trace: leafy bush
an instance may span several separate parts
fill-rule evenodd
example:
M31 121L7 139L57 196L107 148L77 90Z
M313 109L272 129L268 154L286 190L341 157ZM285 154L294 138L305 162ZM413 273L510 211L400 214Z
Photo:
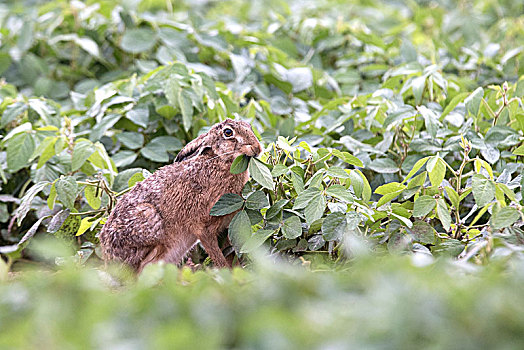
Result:
M164 8L165 4L114 4L53 1L38 8L38 17L33 9L20 9L16 3L6 8L3 58L5 75L1 104L3 201L1 221L10 224L1 231L6 246L1 251L16 258L33 235L45 230L91 252L96 248L96 234L119 196L161 164L168 162L181 147L208 126L231 115L250 120L267 147L261 162L252 160L249 166L254 181L246 189L243 197L227 198L227 208L216 207L222 215L243 207L230 226L230 236L238 253L249 252L262 245L295 258L311 252L327 254L336 260L343 258L344 239L362 235L375 250L402 251L423 250L432 255L446 254L484 262L498 245L513 250L522 240L522 163L516 159L524 154L521 143L524 126L522 100L524 81L516 79L521 75L519 36L511 31L501 39L496 29L509 23L522 26L508 2L500 15L488 1L460 10L411 5L399 12L396 5L381 7L380 14L388 19L379 26L369 11L384 4L354 4L352 8L359 16L344 22L330 21L330 14L344 5L325 1L297 11L297 3L275 4L251 19L261 2L235 8L236 2L196 6L184 17L187 8ZM473 40L470 24L450 28L447 23L467 11L487 13L480 42ZM413 30L398 30L402 23L415 22ZM275 9L290 14L290 18L275 16Z

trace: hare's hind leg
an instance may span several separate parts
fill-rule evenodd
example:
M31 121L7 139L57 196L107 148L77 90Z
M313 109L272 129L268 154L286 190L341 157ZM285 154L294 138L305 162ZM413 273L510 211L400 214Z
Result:
M141 273L144 267L148 264L160 261L163 257L165 255L165 251L162 246L155 246L154 248L150 250L144 258L139 261L139 265L137 269L137 273Z
M183 259L197 242L198 240L194 235L187 233L188 234L178 235L172 244L163 258L164 261L170 263L177 265L181 263Z
M162 219L155 207L149 203L140 203L133 206L128 206L124 208L116 208L110 219L105 225L100 237L105 253L106 259L118 259L128 264L137 270L142 268L147 263L153 261L151 251L158 246L160 248L165 240L165 234Z
M218 244L217 236L213 235L207 236L207 235L200 238L201 243L213 262L214 262L215 266L220 268L223 267L227 267L231 268L232 267L231 263L227 261L222 252Z

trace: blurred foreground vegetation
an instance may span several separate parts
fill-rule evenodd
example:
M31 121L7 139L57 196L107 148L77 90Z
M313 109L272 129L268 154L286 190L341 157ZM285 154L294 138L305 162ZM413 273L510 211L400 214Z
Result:
M300 348L522 348L524 329L522 303L524 246L522 180L524 148L524 4L520 1L334 1L105 1L25 0L0 3L0 281L0 347L5 348ZM228 231L235 252L245 269L225 271L178 269L173 266L150 266L136 282L111 269L113 277L102 271L97 234L118 197L159 167L171 161L183 145L228 116L249 121L266 148L259 160L235 163L234 172L249 166L252 177L243 194L219 201L212 212L220 216L240 209ZM198 246L189 256L198 268L211 264Z
M293 349L308 348L337 349L400 349L423 348L446 349L518 349L522 347L524 330L524 308L521 300L524 281L524 260L514 260L509 270L501 260L479 270L467 265L443 259L427 266L424 256L401 257L360 255L352 264L335 270L326 265L326 270L312 272L305 268L261 259L248 270L242 269L192 272L188 269L179 270L173 265L149 265L137 281L122 287L113 286L99 270L84 267L79 269L67 264L60 272L26 271L7 284L0 285L0 325L0 347L5 348L83 349L88 348L162 349L183 348Z

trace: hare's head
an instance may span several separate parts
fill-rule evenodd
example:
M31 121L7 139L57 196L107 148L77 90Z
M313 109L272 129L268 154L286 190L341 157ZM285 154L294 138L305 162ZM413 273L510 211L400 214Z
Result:
M194 140L188 143L179 153L175 159L175 162L180 162L201 155L206 155L224 160L224 161L229 162L241 155L246 155L251 157L255 157L261 153L262 148L258 140L254 134L249 123L242 121L237 121L230 119L226 120L213 126L207 133L201 135Z

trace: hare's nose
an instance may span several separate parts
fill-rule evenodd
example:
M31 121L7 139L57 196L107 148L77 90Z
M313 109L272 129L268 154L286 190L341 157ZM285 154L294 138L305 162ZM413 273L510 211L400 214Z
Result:
M246 149L247 147L248 152L246 152L248 156L254 157L258 156L261 152L261 148L262 147L258 146L247 145Z
M255 151L257 157L261 152L262 154L262 147L260 143L257 143L256 148L255 146Z

